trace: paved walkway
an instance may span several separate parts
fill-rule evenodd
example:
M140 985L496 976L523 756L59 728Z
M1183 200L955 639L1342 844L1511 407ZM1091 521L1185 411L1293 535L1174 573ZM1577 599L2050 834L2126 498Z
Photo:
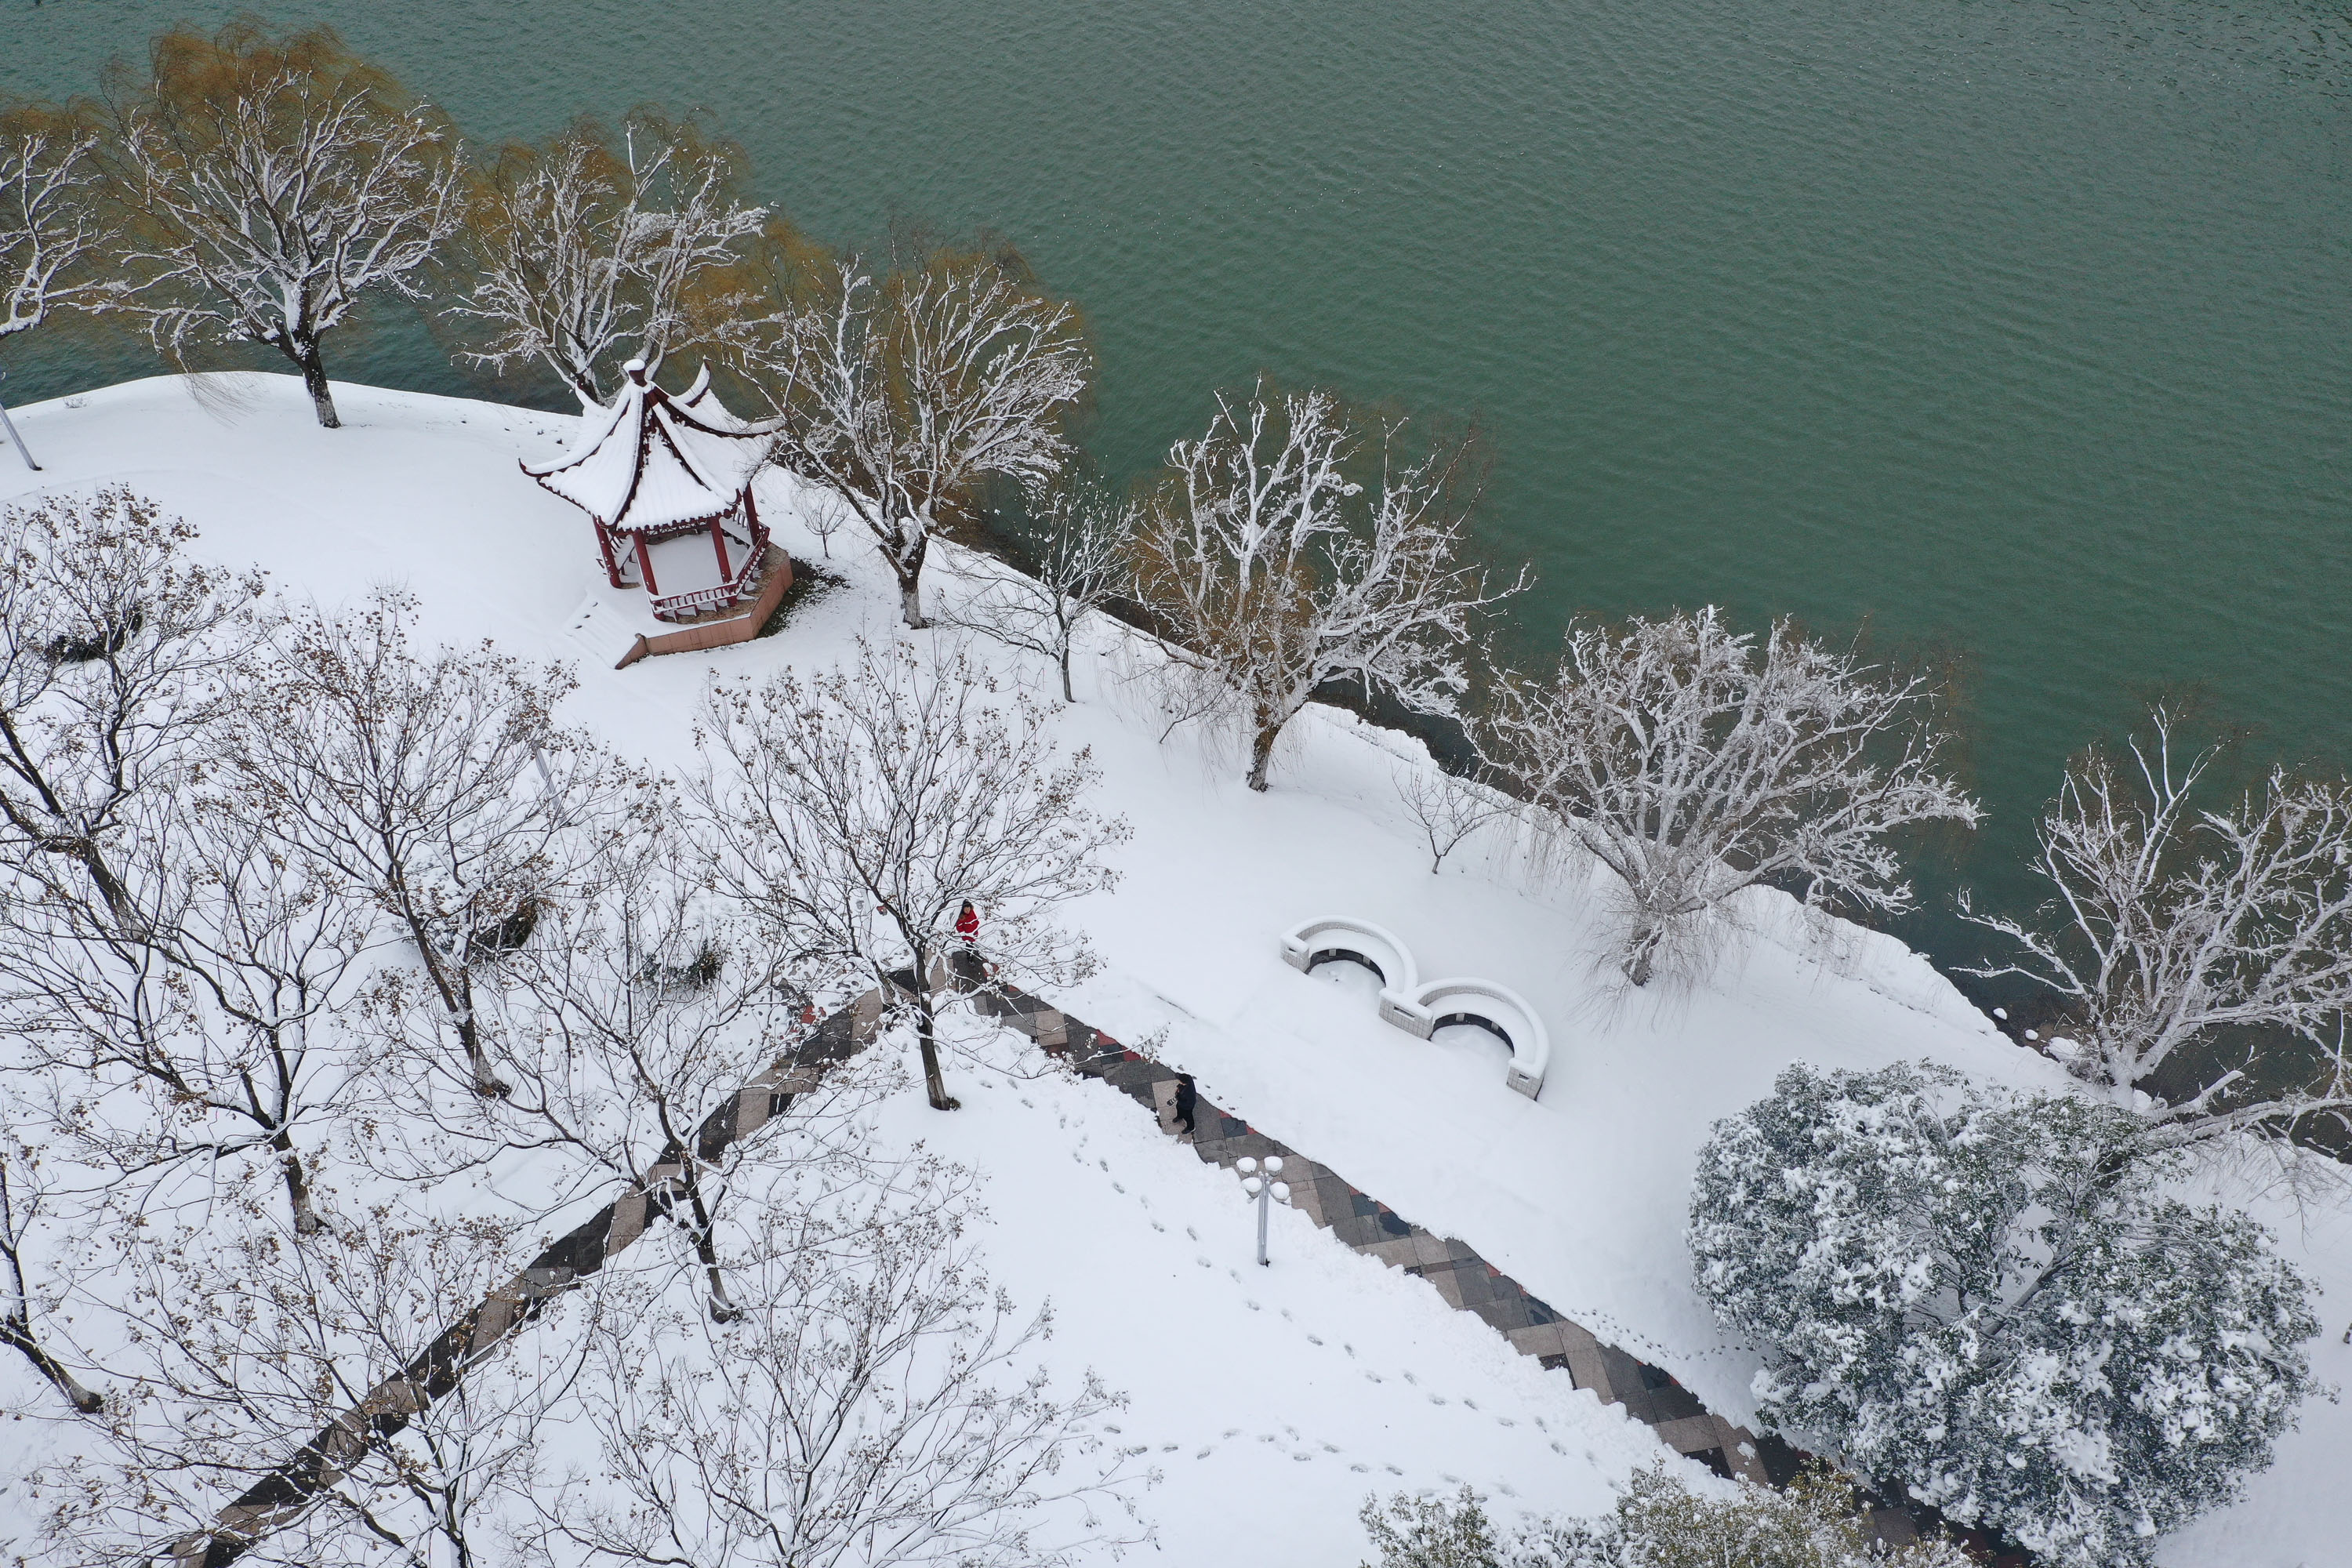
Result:
M1653 1427L1668 1446L1729 1476L1785 1483L1801 1458L1776 1438L1760 1439L1706 1409L1667 1373L1609 1344L1558 1313L1461 1242L1416 1226L1329 1169L1201 1100L1190 1144L1202 1160L1228 1167L1244 1156L1280 1155L1295 1206L1347 1245L1427 1281L1451 1306L1477 1315L1518 1349ZM173 1568L227 1568L272 1529L300 1511L378 1438L402 1430L412 1413L454 1390L468 1364L639 1237L673 1203L684 1152L676 1151L646 1180L551 1244L530 1265L297 1454L221 1510L212 1529L182 1541L173 1552ZM1088 1077L1120 1089L1171 1133L1178 1073L1014 987L992 985L971 992L974 1004ZM818 1024L793 1054L754 1079L708 1116L697 1132L695 1154L706 1162L782 1111L832 1064L860 1053L875 1037L884 1008L879 990L867 993ZM912 988L909 973L896 979L900 989Z
M1706 1462L1719 1473L1758 1481L1784 1480L1798 1468L1795 1452L1710 1412L1671 1375L1609 1344L1551 1309L1461 1241L1434 1235L1348 1183L1330 1168L1249 1127L1244 1120L1198 1099L1191 1146L1202 1160L1228 1168L1243 1157L1281 1156L1292 1205L1348 1246L1427 1281L1452 1307L1473 1312L1526 1353L1650 1426L1674 1450ZM974 994L975 1003L1082 1073L1120 1089L1154 1114L1162 1131L1176 1136L1174 1105L1179 1074L1068 1014L1009 986Z

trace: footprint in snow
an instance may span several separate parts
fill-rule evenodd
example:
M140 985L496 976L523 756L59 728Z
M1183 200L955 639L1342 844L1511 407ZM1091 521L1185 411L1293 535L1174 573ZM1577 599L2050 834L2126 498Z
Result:
M1446 1399L1433 1393L1426 1395L1433 1405L1442 1405L1447 1404Z
M1349 1468L1351 1472L1360 1474L1369 1473L1370 1466L1360 1463L1351 1463Z
M1221 1436L1224 1438L1229 1439L1241 1435L1241 1429L1237 1428L1225 1429Z
M1155 1232L1165 1233L1165 1226L1156 1221L1152 1221L1151 1227Z
M1515 1497L1518 1495L1512 1488L1506 1483L1497 1482L1496 1487L1497 1491L1504 1496Z
M1465 1406L1474 1411L1480 1409L1472 1399L1465 1397L1460 1401Z
M1214 1450L1213 1446L1202 1447L1196 1452L1195 1457L1196 1460L1207 1458Z
M1160 1451L1164 1453L1178 1451L1181 1446L1173 1442L1161 1445Z
M1025 1107L1034 1109L1034 1101L1025 1097L1022 1097L1021 1103Z
M1402 1372L1400 1375L1409 1384L1417 1384L1417 1379L1414 1373L1408 1370Z
M1320 1445L1325 1452L1336 1455L1341 1452L1340 1448L1327 1442Z
M1263 1443L1274 1443L1277 1440L1275 1435L1270 1433L1258 1435L1257 1440Z
M1516 1426L1516 1421L1512 1418L1506 1416L1496 1416L1498 1424L1507 1427Z
M1306 1336L1309 1342L1319 1347L1326 1343L1318 1336L1311 1333ZM1285 1317L1290 1316L1286 1310Z
M1211 1260L1204 1256L1196 1256L1195 1261L1197 1265L1206 1268L1213 1267Z
M1314 1457L1311 1453L1302 1451L1295 1453L1291 1456L1295 1462L1310 1462Z
M1115 1181L1112 1184L1115 1191L1122 1194L1126 1194L1126 1190L1122 1184Z
M1188 1237L1196 1241L1200 1239L1197 1231L1194 1227L1188 1226L1185 1230Z
M1568 1451L1556 1440L1551 1442L1549 1446L1553 1451L1565 1457Z
M1402 1476L1405 1473L1401 1468L1390 1463L1382 1468L1392 1476Z

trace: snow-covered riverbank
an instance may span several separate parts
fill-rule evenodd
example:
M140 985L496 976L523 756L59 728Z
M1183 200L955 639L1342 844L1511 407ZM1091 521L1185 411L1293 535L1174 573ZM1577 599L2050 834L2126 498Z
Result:
M1155 1055L1198 1076L1202 1091L1426 1226L1462 1237L1559 1309L1675 1373L1712 1407L1746 1420L1752 1356L1720 1339L1691 1289L1680 1234L1691 1165L1709 1123L1762 1096L1789 1060L1858 1068L1923 1057L1984 1077L2053 1084L2054 1068L2003 1041L1917 954L1852 926L1809 934L1773 894L1750 905L1760 936L1708 984L1681 994L1612 1002L1598 977L1580 891L1528 888L1504 855L1473 842L1433 878L1391 783L1396 767L1429 765L1411 742L1319 708L1297 727L1265 796L1190 731L1167 742L1121 677L1136 658L1123 633L1100 627L1058 728L1066 745L1091 745L1104 771L1103 805L1134 824L1118 888L1067 910L1107 962L1070 1006L1128 1039L1167 1032ZM1143 1503L1173 1562L1205 1562L1244 1550L1302 1564L1351 1564L1361 1555L1352 1511L1374 1487L1444 1486L1455 1476L1547 1511L1592 1510L1630 1467L1669 1456L1647 1434L1524 1359L1423 1284L1356 1258L1289 1215L1276 1270L1249 1269L1247 1217L1230 1184L1161 1141L1118 1099L1060 1083L1020 1084L972 1064L954 1068L966 1111L941 1118L906 1100L887 1126L989 1173L990 1258L1023 1304L1057 1303L1056 1366L1090 1364L1137 1398L1121 1425L1169 1477ZM888 574L852 537L835 536L831 564L851 585L803 606L776 637L615 671L571 629L600 577L586 522L518 471L560 448L572 421L483 403L339 387L347 429L318 430L295 382L248 380L199 404L179 382L158 378L16 411L41 474L0 457L0 502L54 488L126 482L198 526L203 555L268 569L278 592L331 605L394 582L420 599L420 637L575 662L583 684L565 712L620 751L669 766L687 757L697 696L709 677L835 663L856 638L900 637ZM1553 1065L1538 1101L1507 1089L1499 1045L1416 1039L1379 1021L1362 996L1285 966L1278 933L1316 915L1353 915L1396 931L1429 974L1482 974L1524 995L1549 1023ZM2284 1568L2335 1561L2352 1513L2335 1482L2352 1436L2344 1407L2315 1403L2246 1502L2167 1545L2167 1562ZM2352 1293L2352 1227L2341 1206L2307 1216L2252 1199L2323 1286L2322 1317L2340 1326ZM783 480L762 481L761 508L795 554L816 559ZM2329 1332L2314 1355L2321 1378L2352 1382L2352 1353ZM982 656L1047 697L1054 682L1023 658L987 647ZM927 591L952 600L954 552L944 552ZM7 1397L39 1395L13 1361L0 1373ZM0 1495L0 1547L20 1523Z

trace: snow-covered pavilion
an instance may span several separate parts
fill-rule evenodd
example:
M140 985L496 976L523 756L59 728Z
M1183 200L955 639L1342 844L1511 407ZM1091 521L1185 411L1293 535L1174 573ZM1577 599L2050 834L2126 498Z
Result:
M620 395L609 407L586 411L572 448L551 466L521 465L541 486L586 510L595 527L603 564L613 588L643 587L656 619L676 622L723 611L760 596L769 572L791 570L782 552L770 550L768 532L759 517L751 483L766 458L777 423L744 421L730 414L711 389L707 366L685 393L672 396L655 383L643 360L631 360Z

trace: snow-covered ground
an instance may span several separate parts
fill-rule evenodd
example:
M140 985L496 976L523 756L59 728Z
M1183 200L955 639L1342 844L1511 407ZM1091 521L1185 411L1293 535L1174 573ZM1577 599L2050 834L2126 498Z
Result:
M1692 1159L1711 1121L1760 1098L1790 1060L1861 1068L1920 1057L2011 1082L2057 1082L2054 1068L2003 1041L1918 954L1851 926L1808 934L1775 894L1753 904L1758 937L1704 986L1612 1004L1597 980L1582 892L1529 885L1502 846L1468 846L1434 878L1392 791L1394 768L1429 765L1412 743L1319 708L1297 724L1265 796L1241 787L1239 765L1189 732L1164 742L1125 672L1137 650L1108 626L1081 661L1078 704L1058 719L1066 743L1091 745L1105 772L1104 804L1133 822L1119 888L1068 910L1107 962L1070 1007L1129 1040L1167 1031L1159 1056L1197 1075L1203 1092L1433 1230L1459 1237L1565 1313L1676 1374L1712 1406L1745 1420L1753 1356L1721 1339L1691 1289L1680 1233ZM1284 1215L1272 1270L1251 1268L1249 1219L1234 1183L1162 1138L1123 1096L965 1063L954 1069L966 1110L943 1117L904 1100L887 1125L986 1173L992 1269L1022 1302L1055 1301L1056 1366L1091 1365L1134 1397L1122 1438L1149 1446L1166 1479L1143 1500L1171 1561L1204 1563L1245 1552L1307 1567L1360 1560L1354 1511L1368 1491L1472 1482L1533 1510L1593 1511L1629 1468L1661 1459L1703 1474L1434 1294ZM854 637L900 636L883 565L844 533L829 562L852 585L803 606L777 637L613 672L602 640L572 630L602 580L586 521L518 470L559 450L572 421L487 404L339 386L346 429L318 430L297 382L272 376L199 402L177 380L150 380L16 411L43 473L0 454L0 502L48 489L127 482L199 526L204 554L267 568L279 592L334 605L379 584L403 584L422 601L420 636L575 661L583 684L565 715L656 764L685 758L698 692L709 678L839 660ZM1518 991L1548 1021L1553 1060L1539 1102L1505 1088L1502 1047L1448 1036L1424 1043L1379 1022L1363 996L1286 967L1278 933L1321 914L1371 920L1411 944L1423 975L1479 974ZM2167 1563L2291 1568L2340 1562L2352 1533L2352 1411L2316 1400L2244 1502L2166 1543ZM2323 1286L2322 1319L2340 1326L2352 1296L2352 1221L2344 1204L2299 1215L2274 1195L2240 1193ZM764 480L761 508L794 554L816 559L784 480ZM2352 1382L2352 1352L2331 1330L2314 1349L2322 1379ZM983 655L1049 695L1047 672L991 647ZM940 552L926 592L954 595L954 552Z

